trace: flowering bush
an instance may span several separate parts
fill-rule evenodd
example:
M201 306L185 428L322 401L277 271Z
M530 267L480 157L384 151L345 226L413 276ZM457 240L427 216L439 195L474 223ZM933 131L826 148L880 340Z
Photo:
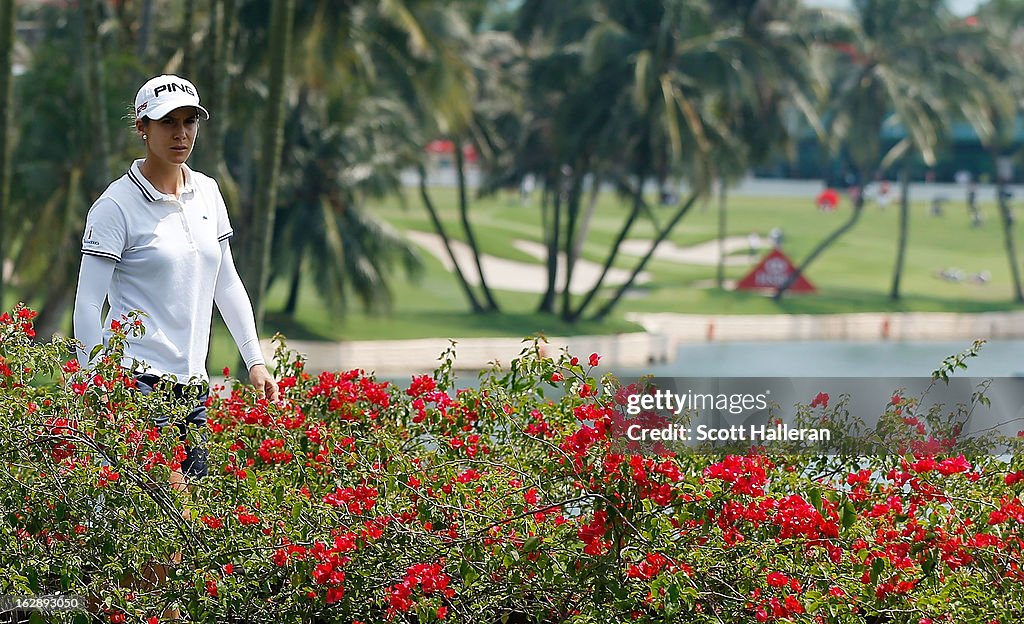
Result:
M159 622L166 607L177 604L196 621L269 622L808 622L835 623L1021 622L1022 548L1024 465L990 456L967 457L938 449L877 457L786 455L759 452L649 456L612 453L612 429L618 409L613 381L593 378L599 356L547 358L530 342L508 370L485 371L474 388L455 389L450 351L433 376L417 376L404 389L358 370L311 375L282 342L276 357L283 398L278 406L258 399L237 381L210 398L210 476L179 492L166 484L185 453L177 436L160 434L150 425L156 413L185 418L166 390L143 396L119 365L124 336L142 328L126 318L91 371L78 371L68 341L33 342L30 311L20 308L0 318L0 594L68 593L89 596L92 611L108 621ZM896 396L886 414L897 434L916 440L936 439L935 420L915 413L915 400ZM842 399L816 396L800 415L839 422L845 417Z

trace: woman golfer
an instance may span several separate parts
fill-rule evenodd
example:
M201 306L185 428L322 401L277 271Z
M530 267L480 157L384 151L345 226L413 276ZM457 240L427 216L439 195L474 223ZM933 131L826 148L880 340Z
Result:
M104 329L133 309L145 312L146 335L127 339L124 366L136 361L144 363L137 377L141 391L148 394L159 383L173 384L175 395L195 402L186 423L197 428L198 439L205 439L207 372L205 366L211 329L212 307L216 304L244 360L250 381L261 395L277 401L278 387L262 358L251 303L236 270L229 245L232 230L217 182L185 165L194 146L201 120L210 118L192 82L173 75L162 75L145 82L135 98L135 128L146 149L145 158L133 162L126 173L110 184L89 210L82 245L82 261L74 310L74 335L86 348L78 357L84 366L93 347L104 342ZM186 441L187 460L182 463L182 475L192 479L207 475L206 449ZM104 298L111 306L105 320L100 318ZM199 394L188 392L189 384L199 385ZM172 476L172 484L181 486L181 474ZM183 438L188 426L179 424ZM156 426L169 424L165 416Z

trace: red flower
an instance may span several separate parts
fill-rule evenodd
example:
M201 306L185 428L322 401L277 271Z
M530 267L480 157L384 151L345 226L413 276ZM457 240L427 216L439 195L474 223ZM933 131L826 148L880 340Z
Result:
M249 512L245 506L239 506L236 510L236 518L241 525L245 526L257 524L261 521L257 516Z
M211 529L218 529L223 526L223 522L219 518L211 516L203 516L199 519Z
M828 408L828 403L830 398L828 394L823 392L819 392L810 404L811 409L812 408L820 406L824 409Z
M105 487L110 483L119 480L120 474L112 469L110 466L102 466L100 473L100 477L97 484L98 487Z
M769 585L776 588L782 587L788 584L790 579L783 573L775 571L768 574L766 579Z
M430 375L422 375L418 376L414 376L409 387L405 393L412 397L418 397L432 391L436 390L436 382Z
M564 379L561 373L556 371L551 375L550 380L553 383L561 382Z
M936 470L944 475L949 475L968 471L971 467L971 465L962 454L954 458L947 458L938 463Z
M591 367L597 367L601 358L597 353L592 353L589 357L589 363Z
M234 567L232 563L228 563L223 566L223 570L226 575L231 575L234 571Z
M206 583L206 591L208 595L215 598L218 597L218 587L215 579L209 579Z
M786 607L791 613L802 614L805 610L803 606L796 597L791 594L786 596L784 603Z

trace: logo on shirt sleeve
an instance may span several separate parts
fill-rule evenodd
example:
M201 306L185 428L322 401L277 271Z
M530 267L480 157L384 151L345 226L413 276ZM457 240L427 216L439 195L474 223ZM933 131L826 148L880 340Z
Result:
M93 240L93 232L94 228L90 227L86 233L85 239L83 242L84 245L98 246L101 243L99 241Z

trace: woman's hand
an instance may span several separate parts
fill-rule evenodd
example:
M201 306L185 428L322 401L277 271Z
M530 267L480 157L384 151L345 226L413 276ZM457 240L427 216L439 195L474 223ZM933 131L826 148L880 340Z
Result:
M264 364L254 364L248 371L250 383L254 386L259 396L265 397L271 402L277 402L279 398L278 386L276 381Z

